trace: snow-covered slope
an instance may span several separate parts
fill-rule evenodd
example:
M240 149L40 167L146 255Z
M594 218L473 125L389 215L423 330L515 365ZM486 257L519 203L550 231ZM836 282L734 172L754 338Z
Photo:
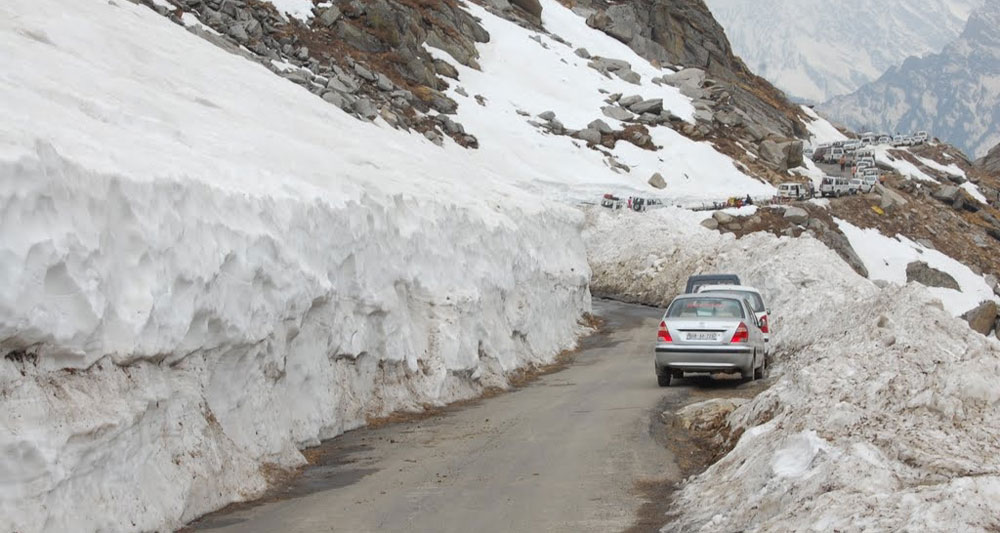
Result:
M992 2L973 13L960 37L950 43L939 53L907 59L901 66L889 70L877 80L863 86L853 93L832 100L820 107L825 114L860 131L909 132L923 130L958 147L973 157L982 157L1000 141L1000 3Z
M440 148L420 135L394 130L381 120L366 124L245 57L230 54L141 5L120 1L16 0L0 4L0 35L5 59L0 101L0 347L0 531L166 530L229 502L261 494L269 472L303 463L299 448L365 423L366 418L472 396L489 386L503 386L507 371L548 360L575 343L580 315L589 310L589 270L580 233L581 215L558 200L590 199L607 190L650 194L649 175L662 172L668 201L770 193L774 189L736 170L731 159L664 128L650 132L658 153L620 142L614 153L634 169L628 174L607 167L605 155L569 137L544 134L516 111L554 111L565 124L580 127L601 115L605 90L660 98L675 115L690 119L694 107L678 90L647 81L658 70L554 1L544 1L546 26L601 53L627 60L644 76L640 87L602 76L565 45L529 31L469 5L495 36L480 51L481 72L464 69L452 93L461 100L458 117L479 135L480 149L468 150L447 139ZM462 84L485 103L460 96Z
M879 286L859 276L818 241L810 238L790 239L759 233L738 239L696 226L703 215L667 210L646 216L614 215L595 211L589 218L587 240L596 288L649 302L682 289L687 274L724 269L763 291L774 312L771 317L775 380L770 387L728 416L728 434L738 441L732 450L704 472L686 481L676 493L667 532L752 531L993 531L1000 523L1000 426L1000 394L993 383L1000 372L1000 341L971 331L965 322L947 312L938 297L920 284ZM622 234L633 235L628 246L612 251ZM868 243L874 248L884 244L877 236Z
M874 2L866 0L761 0L750 2L743 0L705 0L726 31L735 51L758 74L766 78L794 98L821 103L832 97L849 93L866 83L876 79L891 67L901 64L907 57L936 52L960 33L972 10L983 4L983 0L886 0Z

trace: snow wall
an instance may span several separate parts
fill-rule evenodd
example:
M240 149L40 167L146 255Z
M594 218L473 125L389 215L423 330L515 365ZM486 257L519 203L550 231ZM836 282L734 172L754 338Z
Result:
M475 396L486 387L505 385L508 371L545 362L576 343L580 315L590 310L589 269L581 236L583 216L575 209L540 202L501 180L507 169L491 169L458 145L435 146L421 136L359 121L243 57L228 54L148 9L128 2L16 0L0 5L0 39L4 44L4 80L0 84L0 318L0 532L170 530L203 513L262 494L270 472L305 463L299 449L364 424L367 418Z
M385 205L370 199L342 207L229 193L187 183L164 181L142 183L86 171L44 147L35 157L0 164L0 200L4 221L0 234L3 280L0 286L0 337L5 357L0 369L0 529L22 531L148 530L174 526L233 501L258 495L266 486L265 467L302 465L299 449L363 424L366 418L474 396L486 386L505 384L504 373L531 363L543 363L575 344L579 315L589 309L588 272L577 220L568 216L538 214L492 226L459 207L408 202L398 197Z
M669 209L644 214L591 212L585 233L593 271L593 291L661 306L682 290L688 274L732 271L767 295L771 313L774 384L730 415L728 422L734 435L741 435L733 450L701 474L690 479L676 492L670 532L763 531L995 531L1000 524L1000 390L995 384L1000 373L1000 342L972 331L965 322L948 314L940 300L920 284L878 286L857 274L818 240L755 234L738 239L698 226L705 215ZM631 236L623 246L621 235Z

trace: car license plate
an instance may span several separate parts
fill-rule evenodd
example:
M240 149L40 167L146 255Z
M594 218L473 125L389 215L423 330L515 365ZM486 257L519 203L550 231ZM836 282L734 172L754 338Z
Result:
M717 341L719 338L718 333L712 332L693 332L687 334L687 341Z

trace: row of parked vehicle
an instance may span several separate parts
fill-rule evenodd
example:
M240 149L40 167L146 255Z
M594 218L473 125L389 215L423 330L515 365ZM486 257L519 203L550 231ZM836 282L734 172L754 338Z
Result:
M655 350L655 370L659 387L669 386L672 380L683 378L685 373L733 374L738 372L745 381L765 378L768 364L770 332L769 316L770 312L760 291L752 287L742 285L738 276L733 274L693 275L688 279L685 294L676 297L667 308L659 325Z
M911 135L902 135L890 136L882 134L864 133L860 138L821 144L814 149L807 149L804 154L815 161L827 163L834 163L854 157L856 152L868 151L873 153L870 148L879 145L886 145L894 147L900 147L920 145L928 141L929 136L927 132L921 131Z

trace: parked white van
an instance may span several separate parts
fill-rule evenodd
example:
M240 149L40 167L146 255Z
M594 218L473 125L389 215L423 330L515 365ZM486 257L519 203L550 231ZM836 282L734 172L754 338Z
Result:
M820 193L822 197L839 197L850 193L849 180L843 177L838 177L828 176L823 178L820 188Z

